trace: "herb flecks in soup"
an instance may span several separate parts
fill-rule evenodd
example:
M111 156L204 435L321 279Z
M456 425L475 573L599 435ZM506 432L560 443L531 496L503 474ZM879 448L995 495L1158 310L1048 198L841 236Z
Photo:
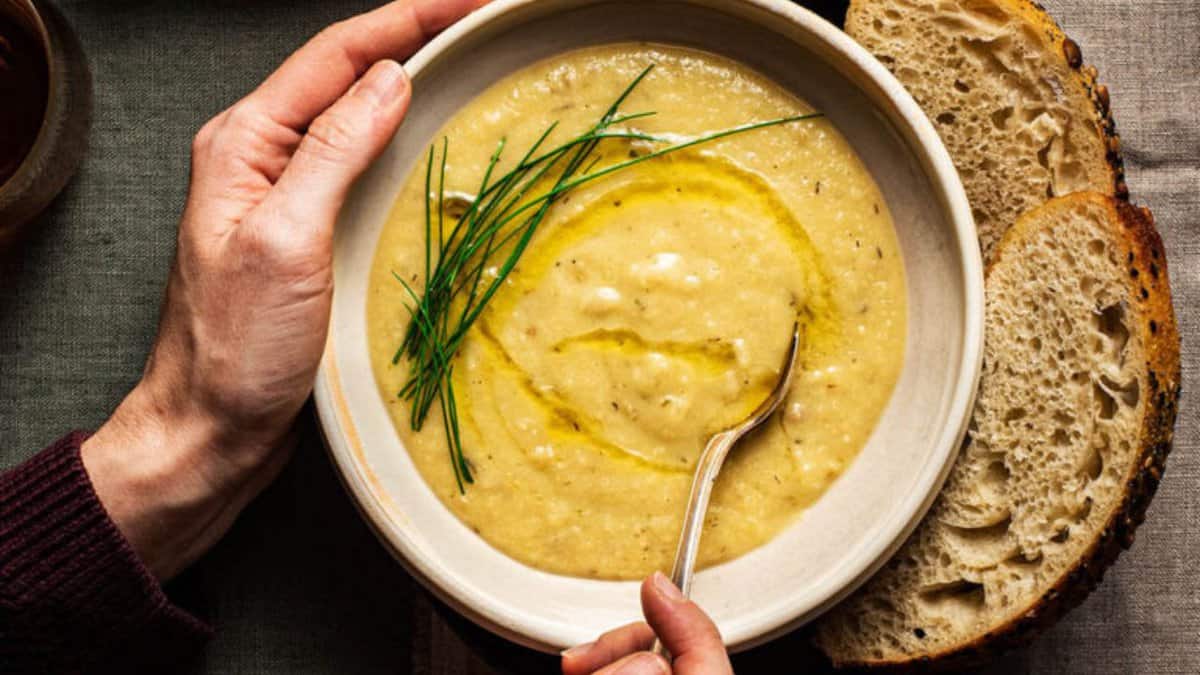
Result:
M826 119L735 135L639 164L577 188L553 204L522 258L463 342L453 374L462 446L475 483L460 492L443 427L433 422L413 432L409 402L398 398L409 369L391 359L408 326L410 298L394 274L420 291L425 264L425 166L416 167L404 186L379 242L367 302L372 364L398 433L430 487L461 520L502 551L523 562L554 572L602 578L634 578L669 567L696 460L708 435L746 416L764 397L776 379L794 320L805 326L801 365L783 412L737 447L721 475L706 526L700 563L708 565L736 557L768 541L822 494L864 445L889 397L904 358L905 279L892 224L879 191L846 141ZM707 53L654 45L621 44L572 52L531 66L494 85L452 118L438 135L451 139L446 190L471 195L485 175L491 151L503 136L509 148L530 148L551 121L560 121L547 147L585 132L649 62L657 65L622 106L622 111L656 111L623 126L651 136L687 139L750 122L811 113L807 105L744 66ZM601 165L649 151L644 141L610 138L597 148Z

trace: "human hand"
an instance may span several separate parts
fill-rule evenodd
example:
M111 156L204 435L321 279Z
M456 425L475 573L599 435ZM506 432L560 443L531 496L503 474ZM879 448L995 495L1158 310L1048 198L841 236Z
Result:
M105 424L82 447L82 459L103 506L157 578L167 580L201 555L226 531L243 507L276 476L290 455L289 430L310 392L326 340L332 295L332 243L334 223L350 186L389 142L406 111L412 93L408 78L394 58L405 58L436 33L481 4L479 0L401 0L325 29L298 51L252 93L204 125L193 143L192 176L157 336L142 379Z
M649 623L633 623L606 633L594 642L565 651L562 660L563 675L669 675L732 675L732 669L724 644L715 624L695 603L685 598L665 576L657 572L644 582L641 588L641 599L644 615ZM656 634L673 656L673 666L661 657L649 652Z

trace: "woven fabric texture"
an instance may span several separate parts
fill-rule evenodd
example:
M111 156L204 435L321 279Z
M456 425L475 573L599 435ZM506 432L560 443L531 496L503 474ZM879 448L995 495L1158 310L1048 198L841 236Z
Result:
M373 5L369 1L277 0L178 2L171 0L58 0L58 6L77 31L90 60L95 88L94 119L85 161L77 177L16 250L0 256L0 467L11 467L73 427L96 428L137 379L151 341L187 183L190 140L203 122L250 90L289 53L323 26ZM1132 194L1155 211L1167 248L1184 346L1184 400L1166 476L1133 549L1126 553L1089 600L1041 639L994 666L996 673L1200 673L1200 578L1194 562L1200 547L1200 419L1191 400L1200 383L1194 348L1200 336L1200 4L1193 0L1043 0L1108 83L1124 144ZM249 509L214 551L168 590L183 603L211 620L219 632L201 660L180 669L198 673L552 673L556 662L490 638L432 602L372 538L339 484L310 419L305 419L306 440L281 478ZM783 672L802 642L786 639L738 659L739 672Z

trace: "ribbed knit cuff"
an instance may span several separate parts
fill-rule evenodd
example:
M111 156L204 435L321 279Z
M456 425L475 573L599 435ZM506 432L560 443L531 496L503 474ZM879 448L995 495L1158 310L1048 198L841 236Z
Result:
M75 431L13 470L0 474L0 662L14 666L4 672L92 672L134 668L157 669L193 655L211 635L210 627L171 603L105 511L95 493L78 452L88 434Z

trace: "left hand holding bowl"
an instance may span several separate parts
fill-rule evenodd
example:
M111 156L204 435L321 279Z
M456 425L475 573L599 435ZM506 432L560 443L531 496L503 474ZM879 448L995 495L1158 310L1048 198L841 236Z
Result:
M331 306L333 226L350 186L388 144L405 114L412 94L408 78L396 59L408 56L438 32L475 8L479 0L401 0L322 30L253 92L203 126L193 144L192 176L158 333L142 379L104 425L82 447L83 462L106 511L158 579L168 580L205 552L226 531L243 507L276 477L290 455L289 429L310 393L326 340Z

